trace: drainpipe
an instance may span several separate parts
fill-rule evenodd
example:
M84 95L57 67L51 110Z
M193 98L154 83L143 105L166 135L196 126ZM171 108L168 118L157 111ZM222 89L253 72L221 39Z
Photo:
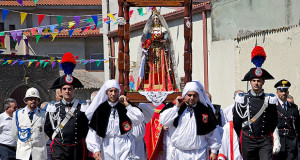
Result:
M204 88L207 92L209 90L208 85L208 54L207 37L207 16L206 11L202 11L203 25L203 50L204 66Z
M112 59L111 72L111 79L115 79L115 59L114 58ZM115 56L115 52L114 48L115 50L114 45L114 36L113 38L112 36L110 45L111 47L111 57L116 57Z

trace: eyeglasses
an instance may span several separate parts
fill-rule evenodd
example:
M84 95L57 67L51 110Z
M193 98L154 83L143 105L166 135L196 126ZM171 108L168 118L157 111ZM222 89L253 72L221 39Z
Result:
M195 97L198 97L198 94L187 94L188 97L193 97L191 96Z
M281 92L287 92L288 90L288 88L277 88L277 90L279 90Z

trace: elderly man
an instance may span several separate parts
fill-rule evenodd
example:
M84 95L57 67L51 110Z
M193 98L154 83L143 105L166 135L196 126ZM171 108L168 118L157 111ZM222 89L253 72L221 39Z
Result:
M240 146L243 159L248 160L261 160L272 159L272 152L273 144L272 133L274 132L277 125L277 109L276 105L277 99L274 94L268 94L264 92L263 87L265 80L274 79L266 70L261 68L261 66L265 59L266 55L263 48L257 45L252 52L252 61L258 68L251 68L249 72L245 75L243 81L250 81L252 89L247 92L249 93L240 93L236 96L235 101L235 106L233 114L233 122L234 128L240 140ZM279 148L274 145L274 150L275 148L277 152Z
M17 142L16 159L29 160L29 159L36 160L44 160L47 158L46 153L46 143L47 139L46 135L44 131L44 127L46 116L46 112L38 107L37 107L41 100L38 90L35 88L29 88L26 92L25 96L24 101L27 105L23 108L18 110L13 114L12 126L12 135Z
M95 159L114 160L123 160L133 158L135 157L134 148L134 138L132 134L132 127L137 126L144 121L144 117L142 112L127 101L127 98L123 95L120 96L120 87L119 83L115 80L108 80L103 85L88 109L87 108L86 115L90 121L89 126L90 128L86 139L87 145L89 150L94 153Z
M278 116L278 122L277 127L279 131L281 146L280 152L279 153L275 155L276 159L280 159L292 160L297 159L298 148L297 144L297 140L300 140L299 138L300 130L300 120L298 108L296 105L288 102L287 99L289 92L288 90L291 85L291 83L284 79L276 83L274 86L277 90L278 104L277 102Z
M88 129L88 122L87 118L84 113L88 105L85 101L80 101L75 98L75 88L82 88L83 86L81 82L75 77L71 75L72 72L75 67L76 62L72 53L67 52L64 55L61 62L62 68L66 74L57 79L52 85L51 89L60 89L63 98L62 99L47 107L47 111L49 116L47 116L46 127L47 135L52 139L51 152L51 159L56 160L63 160L67 159L82 160L87 159L87 155L88 155L85 142L84 140L86 137ZM71 67L74 67L71 72L70 69Z
M5 110L6 111L1 114L0 115L0 159L3 160L12 160L16 159L16 151L15 146L16 148L17 144L15 140L12 136L11 134L12 130L12 122L13 112L16 111L17 107L17 104L15 99L9 98L7 99L6 99L4 103Z
M183 91L182 96L178 96L175 101L176 101L176 105L170 104L163 108L160 114L160 123L164 126L169 127L169 144L167 147L167 159L170 160L208 159L208 150L211 149L210 159L216 160L217 156L217 151L219 150L221 141L219 132L216 128L216 124L214 116L214 111L213 107L207 97L202 85L198 82L191 82L187 83Z

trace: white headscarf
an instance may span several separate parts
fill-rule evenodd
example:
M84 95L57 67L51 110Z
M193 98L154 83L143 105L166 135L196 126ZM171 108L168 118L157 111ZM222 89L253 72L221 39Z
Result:
M114 88L118 89L119 93L119 97L121 91L119 83L115 80L109 80L104 83L99 91L88 108L85 113L89 121L90 121L95 111L99 106L99 105L108 100L108 95L107 97L106 91L110 89L110 88Z
M185 96L189 91L193 91L197 92L199 96L199 100L198 101L205 105L207 107L211 107L214 113L215 113L215 110L213 106L207 96L203 86L200 82L201 81L195 80L194 80L191 82L186 83L185 87L184 88L182 93L182 97L186 97Z

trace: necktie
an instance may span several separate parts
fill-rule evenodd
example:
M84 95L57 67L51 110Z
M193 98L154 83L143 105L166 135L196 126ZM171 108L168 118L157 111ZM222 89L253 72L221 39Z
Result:
M191 108L193 107L187 107L187 109L190 113L190 116L191 118L194 110Z
M286 103L283 103L283 104L285 111L287 111L287 107Z
M33 120L34 111L33 113L33 111L29 111L28 114L31 121Z

